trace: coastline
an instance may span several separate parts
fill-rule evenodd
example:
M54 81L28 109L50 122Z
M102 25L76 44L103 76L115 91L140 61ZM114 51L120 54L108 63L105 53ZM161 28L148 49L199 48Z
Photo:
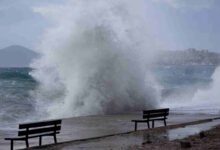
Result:
M59 144L60 143L71 141L76 141L80 139L84 141L89 138L100 137L100 139L105 139L104 136L112 135L113 140L109 141L115 141L114 135L117 134L129 133L133 133L134 129L134 124L130 121L133 119L137 119L141 117L141 113L136 113L134 114L108 115L102 116L94 116L76 117L63 119L61 133L57 136ZM168 118L167 123L168 125L167 129L173 126L177 128L186 123L198 121L201 123L202 120L211 121L212 118L220 117L216 115L198 114L174 114L171 112ZM12 135L14 133L7 131L1 131L0 149L10 149L10 145L9 141L5 141L4 138ZM25 145L24 141L15 141L15 149L24 149ZM45 137L43 140L43 145L48 145L53 144L53 138L49 137ZM33 138L35 139L30 139L30 146L33 147L38 145L38 138ZM146 124L139 124L138 127L138 132L143 130L148 132ZM159 128L152 129L155 131L163 127L163 122L156 122L154 126ZM138 139L142 143L143 136L139 136ZM131 136L132 141L137 139ZM126 136L125 138L125 142L128 142ZM15 136L17 133L15 130L14 132ZM117 143L117 137L116 140ZM57 147L57 145L54 146Z
M89 149L101 149L105 150L110 149L114 150L115 149L130 149L134 150L155 149L181 149L180 141L189 141L191 144L191 148L196 149L202 149L204 139L206 142L206 148L205 149L209 147L214 148L219 148L220 138L220 122L219 118L214 118L212 119L207 119L190 122L183 123L179 124L170 125L166 127L160 127L135 131L131 131L126 133L121 133L110 135L92 138L75 140L61 143L57 144L45 145L42 147L35 147L27 149L29 150L45 150L49 149L58 150L68 150ZM167 136L169 132L178 129L183 129L189 126L195 126L204 125L206 126L217 119L216 124L214 125L208 130L204 132L204 137L202 138L197 134L190 135L180 139L176 139L172 140L172 135ZM217 139L219 141L215 144L212 139ZM212 137L213 133L216 135ZM217 127L215 126L217 123L218 125ZM203 133L203 130L199 131ZM209 143L213 143L210 146Z
M188 149L195 150L205 150L210 149L215 150L220 149L220 125L218 125L207 131L200 132L199 134L195 134L187 137L183 139L181 139L170 141L161 141L150 144L143 144L143 146L141 149L136 146L133 146L132 148L133 150L140 149L138 150L153 149L158 149L171 150L169 149L176 150L183 149L185 148L180 146L182 142L186 143L190 143L190 145L186 146L185 149L190 148Z

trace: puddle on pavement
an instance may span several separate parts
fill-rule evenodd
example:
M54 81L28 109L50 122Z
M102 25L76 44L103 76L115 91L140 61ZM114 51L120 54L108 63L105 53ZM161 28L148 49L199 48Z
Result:
M170 141L178 139L182 139L191 135L197 134L201 132L202 131L206 131L214 127L215 126L220 124L220 120L213 120L213 121L205 123L194 125L190 125L180 128L164 130L161 130L158 134L153 131L136 132L137 133L128 134L117 136L110 137L95 141L87 142L83 144L80 144L76 147L80 148L89 149L93 148L96 149L129 149L130 146L139 145L140 147L144 144L148 144L157 142L162 141Z
M214 120L210 122L194 125L190 125L182 128L172 129L168 131L168 136L170 141L171 140L182 139L188 137L188 136L200 133L201 131L205 131L209 130L215 126L220 124L220 119L215 119L217 120Z
M143 137L143 143L159 141L164 140L168 140L170 141L180 139L186 138L186 137L200 133L201 131L205 131L209 130L215 126L220 124L220 119L217 119L210 122L194 125L189 125L184 127L173 129L164 130L159 133L160 134L154 133L150 133L144 132Z
M80 142L71 143L63 146L54 148L54 150L76 150L80 149L99 150L106 150L113 149L111 150L118 149L131 149L129 148L135 145L142 147L143 144L153 143L161 141L170 141L178 139L182 139L191 135L198 134L199 132L208 130L214 127L215 126L220 124L220 120L213 120L213 121L205 123L194 125L190 125L180 128L172 129L162 130L158 133L156 133L152 130L140 131L128 134L123 134L116 136L108 137L100 139L97 139Z

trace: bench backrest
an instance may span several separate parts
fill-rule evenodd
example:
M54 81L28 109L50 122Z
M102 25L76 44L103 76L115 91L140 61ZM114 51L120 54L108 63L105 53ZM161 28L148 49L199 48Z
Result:
M52 133L56 134L60 132L59 131L61 130L61 124L62 120L52 120L48 121L45 121L29 123L19 124L19 127L18 136L24 136L28 137L30 135L35 135L48 134L46 133L51 134L49 133L54 134Z
M167 118L165 117L169 115L169 108L163 108L165 109L161 109L149 110L143 110L143 119L147 119L154 118L162 117Z

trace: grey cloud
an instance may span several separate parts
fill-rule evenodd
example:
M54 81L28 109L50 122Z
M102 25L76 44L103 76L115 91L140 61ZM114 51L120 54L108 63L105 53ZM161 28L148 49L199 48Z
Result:
M196 10L209 9L214 5L214 1L216 0L152 0L153 2L160 3L165 3L176 9L187 9Z

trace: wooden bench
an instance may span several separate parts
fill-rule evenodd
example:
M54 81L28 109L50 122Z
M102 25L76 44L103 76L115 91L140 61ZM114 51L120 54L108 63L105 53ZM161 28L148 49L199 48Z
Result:
M59 134L61 129L61 124L62 120L51 120L49 121L45 121L29 123L19 124L19 127L18 136L16 137L5 138L5 140L10 140L11 142L11 150L13 150L13 142L16 141L24 141L26 142L26 146L28 149L29 145L28 139L33 138L39 137L39 146L43 145L42 144L42 137L45 136L53 136L54 138L54 142L57 143L56 133L57 134Z
M164 121L164 125L166 126L166 121L167 117L169 114L169 108L165 108L163 109L147 110L143 110L143 119L131 120L131 121L135 123L135 132L137 129L137 123L147 123L148 128L150 128L150 123L148 122L152 121L152 128L154 128L154 121L159 120Z

